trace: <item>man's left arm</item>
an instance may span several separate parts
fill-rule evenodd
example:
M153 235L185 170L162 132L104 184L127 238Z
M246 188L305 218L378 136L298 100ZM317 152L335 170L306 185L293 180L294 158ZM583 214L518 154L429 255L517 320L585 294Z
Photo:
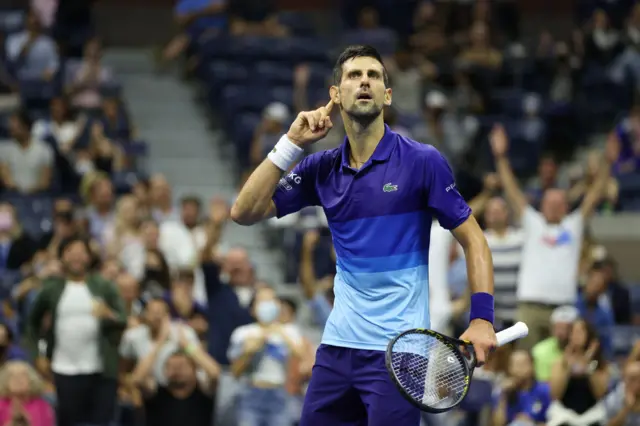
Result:
M470 325L461 338L473 343L478 365L482 365L486 360L490 351L496 346L496 339L493 327L494 315L493 286L493 263L491 253L482 230L476 220L472 215L469 207L456 187L453 174L446 160L434 149L430 154L426 163L425 180L428 191L428 207L435 215L442 227L451 231L463 248L465 253L468 279L471 291L471 302Z
M602 161L594 182L588 189L580 206L580 211L584 219L588 219L592 215L603 198L607 185L611 176L611 165L615 159L616 154L608 150L603 157Z

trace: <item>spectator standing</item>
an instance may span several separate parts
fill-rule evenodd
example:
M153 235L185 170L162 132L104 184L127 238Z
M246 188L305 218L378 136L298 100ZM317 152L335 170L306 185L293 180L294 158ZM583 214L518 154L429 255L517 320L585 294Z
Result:
M0 424L15 426L21 425L34 426L55 426L55 416L52 408L42 396L44 391L44 383L35 370L28 363L21 361L12 361L3 366L0 372Z
M34 138L31 133L32 123L27 111L21 110L10 116L9 127L13 142L4 147L0 161L2 181L5 188L25 194L30 194L48 190L51 184L54 162L53 152L45 142Z
M606 412L606 426L634 426L640 423L640 362L630 362L624 367L623 380L606 398L604 404Z
M546 419L546 413L551 403L549 384L536 381L533 360L528 352L521 350L516 350L511 355L509 360L508 375L501 383L494 402L493 426L505 426L511 424L526 425L543 424Z
M514 175L507 157L508 139L502 126L496 126L491 134L491 143L499 175L508 200L517 220L521 221L524 233L524 241L517 293L518 302L517 319L527 323L530 331L527 337L519 341L520 347L530 350L534 344L549 336L549 320L553 311L557 306L575 303L577 298L578 267L584 229L584 223L592 214L601 197L610 169L609 161L603 161L596 184L591 187L579 209L567 215L568 206L566 192L555 188L544 192L540 213L530 206Z
M21 32L10 35L6 40L6 54L14 69L19 79L31 79L49 81L53 78L59 67L59 60L57 47L55 43L49 36L45 34L36 14L30 10L26 18L26 29Z
M91 251L86 241L76 237L65 240L60 244L59 253L64 269L64 278L48 278L34 302L29 319L29 338L35 357L40 351L40 337L44 336L46 356L50 360L58 399L57 426L74 426L81 422L97 425L106 425L113 420L116 400L118 369L118 342L121 331L126 327L126 318L122 301L114 284L90 272ZM43 331L43 318L50 315L51 325Z
M179 350L171 353L162 366L164 375L167 379L166 385L161 385L153 377L152 371L158 362L157 358L164 346L163 342L168 337L169 328L164 328L157 343L153 345L150 352L138 365L132 374L132 379L143 393L146 419L147 426L180 426L186 424L192 426L209 426L213 423L214 413L215 390L220 373L220 368L216 361L207 354L200 345L187 338L183 325L177 329L178 335Z
M177 271L172 282L171 289L165 295L171 318L175 320L182 321L190 325L199 337L205 337L208 330L208 324L206 318L206 308L194 300L194 287L195 275L193 270L187 270L183 269Z
M551 315L551 336L535 344L532 350L537 380L544 382L550 381L553 366L557 360L562 358L565 349L568 343L572 326L579 316L577 309L573 306L568 305L556 308Z

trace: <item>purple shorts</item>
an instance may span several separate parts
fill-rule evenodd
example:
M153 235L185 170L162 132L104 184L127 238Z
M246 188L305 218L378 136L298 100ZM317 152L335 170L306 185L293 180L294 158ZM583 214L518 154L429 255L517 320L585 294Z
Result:
M318 349L310 383L306 394L300 426L418 426L420 422L420 411L403 398L391 380L385 365L385 353L381 351L352 349L325 345L321 345Z

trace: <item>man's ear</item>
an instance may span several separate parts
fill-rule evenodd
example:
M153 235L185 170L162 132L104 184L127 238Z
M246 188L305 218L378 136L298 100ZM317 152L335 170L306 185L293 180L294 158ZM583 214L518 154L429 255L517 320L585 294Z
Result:
M339 90L337 86L331 86L329 92L331 101L332 99L335 105L340 105L340 94Z
M390 106L392 103L392 89L390 88L385 89L384 105L386 106Z

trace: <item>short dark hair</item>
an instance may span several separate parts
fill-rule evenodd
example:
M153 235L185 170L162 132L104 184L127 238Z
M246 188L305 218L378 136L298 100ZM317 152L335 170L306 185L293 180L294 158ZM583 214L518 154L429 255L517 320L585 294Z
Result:
M341 81L343 72L342 67L348 60L360 57L370 57L376 59L383 66L383 77L385 86L389 87L389 78L381 55L374 47L367 45L353 45L348 47L341 53L336 62L333 71L333 75L334 85L338 85Z
M90 257L94 257L88 240L78 235L75 235L62 240L58 248L58 257L61 259L64 253L69 246L77 242L82 243L85 247Z
M286 297L282 296L280 297L279 298L281 303L290 307L294 315L297 314L298 308L298 306L295 300L289 297Z
M201 209L202 203L199 197L198 197L194 195L190 195L183 197L181 200L181 205L190 204L195 204L199 211Z

